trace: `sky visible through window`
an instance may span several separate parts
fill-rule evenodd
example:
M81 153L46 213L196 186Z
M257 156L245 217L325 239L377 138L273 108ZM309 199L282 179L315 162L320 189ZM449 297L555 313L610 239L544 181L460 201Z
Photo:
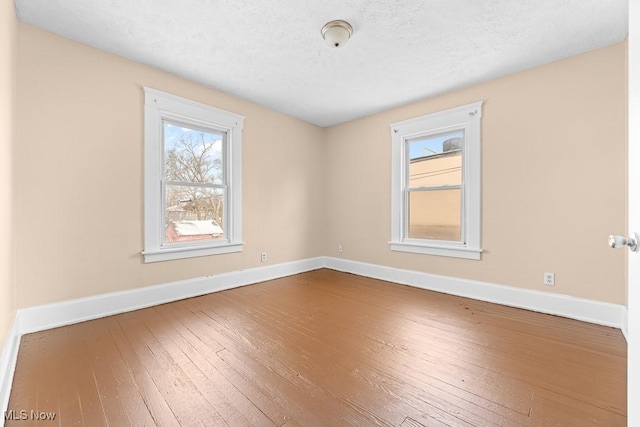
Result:
M433 136L429 136L422 138L417 138L409 141L409 157L411 161L417 158L440 154L443 152L443 142L452 138L462 138L464 134L464 131L457 131Z
M179 149L179 141L192 139L193 141L200 140L201 136L204 136L204 141L207 143L215 142L214 151L220 153L222 148L221 143L223 136L222 134L212 133L180 126L180 125L165 121L164 124L164 137L165 151L168 151L172 149Z

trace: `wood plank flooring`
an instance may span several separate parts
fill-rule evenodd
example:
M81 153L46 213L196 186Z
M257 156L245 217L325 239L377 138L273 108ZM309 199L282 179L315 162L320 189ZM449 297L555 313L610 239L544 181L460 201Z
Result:
M407 287L325 269L24 336L21 344L9 409L8 426L46 425L137 426L340 426L344 425L367 426L622 426L626 425L626 344L619 330ZM52 412L56 420L36 420Z

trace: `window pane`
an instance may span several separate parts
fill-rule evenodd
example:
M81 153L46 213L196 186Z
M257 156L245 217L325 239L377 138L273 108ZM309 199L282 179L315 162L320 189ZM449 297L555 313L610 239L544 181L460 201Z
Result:
M172 185L167 185L165 196L165 242L170 243L200 240L215 240L224 239L224 190L219 188L206 188Z
M457 131L444 134L415 139L408 141L409 171L408 188L429 187L452 185L460 185L462 181L462 166L464 131Z
M224 133L194 129L169 122L163 121L165 178L170 181L177 181L199 183L206 183L223 185L223 147Z
M450 190L418 191L409 192L409 202L408 210L409 214L408 223L408 238L456 241L461 241L461 196L462 190L458 189Z

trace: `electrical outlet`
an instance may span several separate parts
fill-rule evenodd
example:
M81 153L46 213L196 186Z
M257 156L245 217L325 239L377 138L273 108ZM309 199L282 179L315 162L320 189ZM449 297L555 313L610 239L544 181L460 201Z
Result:
M544 275L544 284L548 286L555 286L555 274L550 272L545 272Z
M343 251L343 246L344 245L340 244L338 246L338 253L342 253Z
M265 251L261 253L261 262L266 262L267 260L267 252Z

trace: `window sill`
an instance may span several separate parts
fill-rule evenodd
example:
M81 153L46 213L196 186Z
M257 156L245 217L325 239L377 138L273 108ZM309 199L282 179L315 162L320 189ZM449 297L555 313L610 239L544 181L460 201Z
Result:
M431 255L459 258L476 260L480 260L481 258L482 249L475 249L459 246L432 245L415 243L399 242L390 242L390 247L392 251L406 252Z
M240 252L243 250L243 243L230 243L224 245L199 247L195 246L189 247L180 247L146 251L142 252L145 263L149 263L181 259L205 256L229 253Z

